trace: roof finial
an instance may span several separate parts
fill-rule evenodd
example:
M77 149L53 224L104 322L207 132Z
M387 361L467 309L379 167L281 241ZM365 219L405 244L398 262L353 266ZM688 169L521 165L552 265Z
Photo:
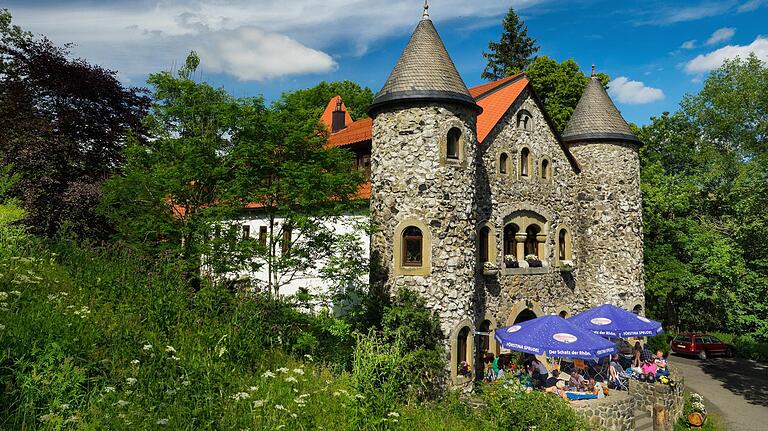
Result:
M428 20L430 19L428 11L429 7L428 2L428 0L424 0L424 2L422 20Z
M595 77L596 75L595 68L595 64L592 65L592 70L591 77Z

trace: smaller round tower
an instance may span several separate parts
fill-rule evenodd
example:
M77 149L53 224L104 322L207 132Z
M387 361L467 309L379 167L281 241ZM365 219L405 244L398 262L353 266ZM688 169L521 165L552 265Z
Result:
M644 306L642 207L640 185L639 140L632 132L600 82L595 76L593 67L593 74L563 134L562 138L580 165L578 203L579 208L581 239L577 245L579 260L577 288L595 305L608 302L625 308L643 311Z

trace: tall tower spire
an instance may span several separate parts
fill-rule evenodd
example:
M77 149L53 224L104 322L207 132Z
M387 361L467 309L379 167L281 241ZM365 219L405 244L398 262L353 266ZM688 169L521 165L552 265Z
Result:
M429 7L428 2L428 0L424 0L424 2L422 20L428 20L430 19L428 11Z

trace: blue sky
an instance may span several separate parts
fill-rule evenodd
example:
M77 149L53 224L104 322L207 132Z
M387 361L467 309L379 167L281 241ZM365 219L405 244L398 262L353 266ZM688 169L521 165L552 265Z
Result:
M421 0L151 0L118 1L6 0L3 6L10 9L16 23L33 32L47 35L57 43L74 42L76 55L118 71L123 82L141 86L150 72L175 67L192 48L202 54L201 75L205 80L224 87L239 97L261 95L271 101L283 92L312 86L322 80L350 79L378 91L397 60L421 14ZM561 61L572 57L586 72L593 63L613 78L610 93L627 120L645 125L651 116L674 110L685 93L697 92L706 73L721 64L724 59L753 52L768 62L768 0L613 1L601 0L431 0L430 14L468 87L484 82L479 78L485 64L482 54L489 41L499 39L502 18L511 5L516 8L541 46L540 53Z

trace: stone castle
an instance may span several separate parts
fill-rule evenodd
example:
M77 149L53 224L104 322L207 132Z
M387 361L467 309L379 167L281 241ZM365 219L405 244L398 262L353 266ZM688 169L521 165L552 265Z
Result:
M592 76L562 136L557 131L524 73L468 89L457 71L426 10L395 67L369 109L369 118L352 121L340 97L331 100L321 120L331 129L328 145L347 148L356 154L359 168L370 176L370 184L361 192L370 199L370 218L378 229L370 239L371 260L375 263L370 280L394 291L405 287L418 291L439 317L450 348L451 375L455 383L461 380L460 364L465 361L471 369L481 354L500 351L491 334L494 329L545 314L559 314L565 317L606 302L642 313L644 304L642 229L638 148L640 144L598 80Z

